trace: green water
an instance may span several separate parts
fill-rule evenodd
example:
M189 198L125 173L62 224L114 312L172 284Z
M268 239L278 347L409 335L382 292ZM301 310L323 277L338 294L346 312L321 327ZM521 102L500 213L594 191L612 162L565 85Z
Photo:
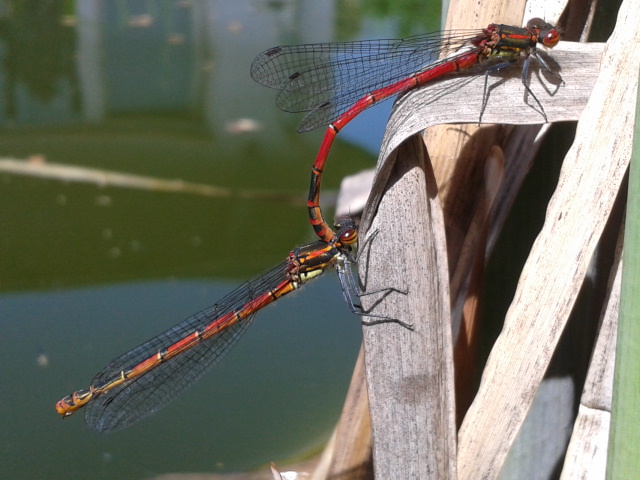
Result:
M263 49L281 43L320 41L382 32L388 34L424 27L411 22L380 20L398 12L373 12L364 2L250 2L226 2L62 2L5 11L2 19L0 81L5 94L0 101L0 157L98 170L225 187L233 196L218 198L39 176L0 172L0 320L3 332L0 353L0 479L141 479L168 472L239 471L317 448L329 435L338 417L360 344L360 324L345 305L333 272L260 313L239 345L191 390L154 416L118 434L104 435L88 430L80 412L62 422L54 410L56 400L86 386L108 361L214 302L237 285L281 261L293 247L314 240L304 204L309 172L322 132L301 135L294 131L300 116L283 113L274 106L274 93L253 83L248 73L252 58ZM375 154L354 145L367 145L374 151L387 115L384 111L359 127L365 138L336 143L324 185L329 199L343 175L374 166ZM233 130L239 119L250 119L248 132ZM278 198L259 197L265 191L279 194ZM379 129L371 145L371 127Z

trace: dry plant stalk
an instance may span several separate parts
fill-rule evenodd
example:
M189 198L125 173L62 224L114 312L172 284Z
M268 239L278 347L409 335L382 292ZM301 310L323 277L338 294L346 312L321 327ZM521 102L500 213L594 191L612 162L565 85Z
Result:
M547 220L522 274L516 296L505 321L505 329L495 345L483 377L482 386L459 432L457 457L454 461L456 437L452 398L446 396L453 384L450 343L434 318L448 326L449 306L458 304L465 282L460 279L448 298L449 272L441 251L449 247L449 267L467 269L457 273L462 278L473 270L474 256L461 266L452 261L452 252L464 252L467 225L475 223L467 216L459 236L445 236L438 212L442 207L449 232L455 230L453 219L465 218L455 200L460 183L453 173L474 160L472 156L501 145L497 155L505 156L505 173L495 200L491 231L480 220L480 242L490 251L508 208L508 202L529 167L512 168L516 159L522 163L525 149L532 159L538 144L539 127L494 127L477 132L477 127L443 127L438 135L430 131L425 140L434 166L439 192L434 186L426 152L415 141L415 133L436 122L478 120L447 117L448 112L461 116L473 98L457 111L441 107L423 108L428 89L416 90L400 101L393 113L379 159L377 175L362 229L376 232L371 248L378 253L360 269L364 279L375 279L374 289L391 285L422 298L406 300L395 294L375 305L376 299L363 298L365 306L375 306L374 313L405 320L412 314L427 320L428 329L418 326L413 335L395 324L364 328L370 397L375 401L373 417L375 470L377 478L496 478L529 407L584 278L585 271L623 179L628 163L639 58L623 46L638 44L638 0L623 3L617 29L606 47L602 69L599 62L604 46L560 44L549 56L559 59L565 84L554 98L541 97L550 122L581 118L575 143L565 161L560 183L548 210ZM523 94L504 94L522 88L519 78L510 78L492 92L484 119L516 124L523 122L523 108L512 108ZM333 463L326 478L370 478L349 474L351 467L370 460L367 454ZM415 405L435 386L440 394L438 409ZM517 24L521 21L483 10L492 17L473 20L473 25L485 24L499 18L501 22ZM423 307L424 295L445 303ZM416 422L436 427L424 437L422 426L416 427ZM336 442L348 443L350 432L345 429ZM400 431L405 433L404 443L395 443ZM426 283L412 275L432 276ZM367 399L361 394L358 412ZM582 112L588 97L592 97L586 112ZM467 29L470 24L447 26ZM429 256L426 271L421 261ZM367 438L360 430L356 437ZM486 153L480 153L483 166ZM425 246L425 235L432 244ZM454 12L449 17L463 18ZM513 1L507 7L514 11Z

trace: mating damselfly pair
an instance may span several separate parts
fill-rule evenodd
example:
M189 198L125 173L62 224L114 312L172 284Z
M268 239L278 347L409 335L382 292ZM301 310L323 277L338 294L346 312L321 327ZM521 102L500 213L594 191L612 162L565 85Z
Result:
M211 307L202 311L110 362L93 380L88 389L77 391L56 403L57 412L66 417L85 406L87 423L97 431L110 432L124 428L162 408L197 380L233 347L258 311L332 268L336 268L345 297L354 312L358 313L356 284L349 268L355 261L352 250L357 240L356 225L349 219L338 220L335 232L325 221L320 208L320 191L322 175L330 150L337 133L359 114L374 104L447 75L479 65L484 67L485 82L484 103L478 109L480 119L487 100L487 78L492 72L505 68L523 56L522 82L540 109L545 122L544 109L527 84L530 59L536 59L545 70L551 70L535 49L540 45L550 48L558 43L560 36L556 28L537 18L522 27L494 24L478 30L446 31L393 40L373 40L274 47L260 54L253 62L250 75L259 83L278 90L277 105L285 111L308 112L298 130L305 131L329 124L313 165L308 204L310 221L320 240L290 251L285 261L253 280L243 284Z

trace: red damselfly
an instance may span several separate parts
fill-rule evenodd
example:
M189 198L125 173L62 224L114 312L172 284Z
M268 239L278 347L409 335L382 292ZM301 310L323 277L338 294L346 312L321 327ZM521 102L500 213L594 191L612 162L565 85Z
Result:
M252 62L251 75L260 84L279 90L276 102L280 109L290 112L309 112L298 126L298 131L304 132L329 124L313 165L308 202L310 221L317 235L327 243L336 235L323 218L319 203L322 172L335 136L343 127L364 110L379 102L448 74L468 69L479 64L486 65L483 103L480 109L480 121L487 102L488 75L512 64L521 57L525 58L522 70L522 81L527 92L536 102L545 121L546 117L543 107L528 85L528 71L531 58L535 58L546 71L552 71L536 50L538 43L551 49L559 42L560 35L557 29L539 18L533 18L525 27L491 24L483 29L447 31L415 36L397 40L370 40L340 43L324 43L273 47L261 54Z
M219 361L233 347L250 324L253 317L262 308L309 282L330 268L336 268L346 301L354 313L363 313L354 300L357 295L356 281L351 272L351 266L355 261L352 249L358 239L354 221L345 217L336 222L337 235L330 243L319 241L291 250L285 261L253 280L241 285L212 306L194 315L114 360L95 376L89 388L77 391L57 402L55 410L65 418L82 407L86 407L85 421L93 429L106 433L123 429L157 411L173 400L202 376L207 369Z

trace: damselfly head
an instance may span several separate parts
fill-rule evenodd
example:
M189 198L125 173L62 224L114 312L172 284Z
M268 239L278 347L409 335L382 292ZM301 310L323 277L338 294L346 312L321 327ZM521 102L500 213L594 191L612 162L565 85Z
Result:
M339 242L343 245L348 246L352 245L356 243L358 238L356 222L353 218L346 216L342 217L338 217L335 222L334 225L337 230L337 237Z
M560 39L560 31L555 27L540 18L533 18L527 22L527 28L538 37L538 42L543 44L546 48L552 48L557 44Z

